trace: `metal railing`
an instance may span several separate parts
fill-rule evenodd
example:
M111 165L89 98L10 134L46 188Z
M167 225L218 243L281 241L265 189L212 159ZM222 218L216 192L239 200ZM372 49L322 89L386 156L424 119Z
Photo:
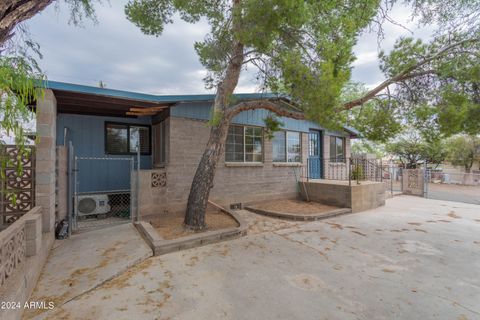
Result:
M353 182L358 184L362 181L370 181L381 182L386 180L390 181L392 177L391 167L382 164L381 160L377 159L353 158L337 157L335 158L311 158L307 159L307 166L302 168L301 178L308 180L322 179L329 180L349 181L349 185Z

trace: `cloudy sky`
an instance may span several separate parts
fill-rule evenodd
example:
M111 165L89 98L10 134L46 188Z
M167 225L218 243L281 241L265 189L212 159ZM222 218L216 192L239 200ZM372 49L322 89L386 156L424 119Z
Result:
M206 93L202 79L205 75L205 71L199 62L193 47L194 42L202 39L208 31L208 25L201 23L191 25L179 20L168 26L160 37L146 36L125 18L124 7L127 0L116 0L107 5L97 6L98 25L87 20L81 28L68 24L69 15L68 8L51 6L27 22L33 38L40 44L44 57L40 64L50 80L97 86L101 79L110 88L157 94L177 94ZM383 77L378 68L377 54L379 49L376 34L365 34L359 40L355 50L358 60L354 63L353 80L364 83L370 87L382 81ZM403 28L388 23L385 27L385 38L381 43L381 48L388 51L399 36L412 34ZM408 10L398 6L392 13L393 18L414 31L414 36L425 38L429 35L428 30L416 30L415 23L408 20ZM252 92L256 90L251 75L245 74L241 80L236 92Z

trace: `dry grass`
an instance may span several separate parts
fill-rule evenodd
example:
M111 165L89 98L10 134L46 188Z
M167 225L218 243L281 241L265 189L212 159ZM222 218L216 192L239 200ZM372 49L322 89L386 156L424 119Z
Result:
M188 236L194 234L195 232L184 228L183 224L184 218L184 214L178 213L180 214L168 214L151 221L150 222L163 239L170 240ZM217 209L209 209L206 214L206 219L207 229L199 232L220 230L223 229L238 227L238 222L229 215Z
M270 201L257 204L253 207L263 210L267 211L271 211L283 213L300 214L304 215L309 214L317 214L333 210L338 209L338 207L326 205L320 203L314 202L309 202L297 200L278 200L274 201Z

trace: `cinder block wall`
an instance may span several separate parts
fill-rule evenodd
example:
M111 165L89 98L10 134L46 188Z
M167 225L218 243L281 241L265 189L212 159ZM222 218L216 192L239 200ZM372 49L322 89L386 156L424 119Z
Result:
M169 141L167 155L168 162L164 168L158 168L154 170L144 170L140 172L139 195L140 219L146 218L159 214L165 214L185 211L192 180L208 139L210 131L206 121L195 120L170 116L168 130ZM282 163L273 163L272 158L272 142L264 137L264 160L262 164L226 163L223 154L218 164L213 188L210 194L210 199L215 202L227 207L234 203L247 204L267 200L299 198L298 186L295 173L299 179L303 169L305 172L308 155L308 133L301 133L302 147L302 166ZM152 172L166 172L167 180L165 187L151 187L151 176ZM350 155L350 143L347 137L346 154ZM324 155L328 154L329 144L324 143ZM324 141L328 141L329 136L325 136Z
M59 146L55 149L57 150L56 167L56 222L67 218L67 207L68 197L67 193L68 187L68 174L67 170L68 164L68 150L67 146Z
M141 181L146 178L147 182L140 182L140 215L144 217L152 215L173 212L185 211L191 185L196 169L209 137L210 129L205 121L194 120L184 118L170 117L168 163L165 168L167 175L166 188L151 188L148 182L150 171L141 172ZM254 165L241 163L233 165L226 164L223 154L218 164L213 188L210 195L211 200L225 206L235 203L249 203L266 200L282 198L298 198L298 189L295 177L295 173L300 176L302 167L283 164L272 163L272 146L271 141L265 138L264 143L264 163ZM302 161L305 167L308 155L308 137L307 133L302 133Z

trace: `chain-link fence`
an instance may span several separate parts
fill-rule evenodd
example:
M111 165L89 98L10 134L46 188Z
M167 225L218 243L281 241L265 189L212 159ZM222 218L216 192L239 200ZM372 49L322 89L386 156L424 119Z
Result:
M131 188L131 178L134 166L134 158L105 158L83 157L76 157L74 167L74 201L73 205L74 209L72 228L77 231L82 229L86 229L130 221L135 207L133 200L135 197L134 192L135 188Z

